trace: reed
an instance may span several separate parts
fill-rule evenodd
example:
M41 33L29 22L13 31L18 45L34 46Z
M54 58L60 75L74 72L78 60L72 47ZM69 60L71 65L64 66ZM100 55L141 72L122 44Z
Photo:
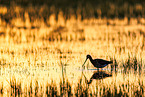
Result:
M52 19L52 23L48 26L39 20L33 23L30 20L29 14L25 12L25 17L26 21L22 21L18 18L12 21L12 25L13 25L13 21L17 20L19 22L14 22L16 26L7 25L8 26L1 27L0 32L0 51L0 91L1 95L6 96L17 96L21 95L28 96L132 96L144 96L144 64L145 56L144 58L145 50L144 43L145 37L145 27L144 23L138 23L136 18L131 18L129 25L126 18L122 19L123 20L117 19L112 20L110 19L88 19L82 21L73 18L73 14L72 17L64 22L60 17L63 15L58 16L58 21ZM87 54L89 54L94 58L100 58L108 60L113 61L113 64L109 65L105 68L107 73L111 73L112 77L107 77L103 79L96 79L92 80L91 84L87 84L86 79L89 80L94 73L93 71L90 71L87 69L94 68L88 60L86 67L83 72L86 77L87 78L83 77L82 70L82 65L84 62ZM4 21L0 23L6 25ZM23 26L27 23L27 27ZM50 17L55 19L55 16ZM35 27L32 25L35 24ZM59 22L63 22L62 24Z
M115 83L112 79L111 81L113 82L107 84L106 81L100 80L99 79L97 83L96 81L96 85L95 88L93 83L93 85L88 85L87 83L83 83L83 79L80 79L77 84L73 89L72 87L73 85L69 83L69 82L66 78L64 82L65 83L60 82L60 85L57 86L53 80L49 85L48 82L44 82L47 83L45 86L40 86L39 84L40 82L36 80L35 81L35 82L30 81L30 86L28 87L26 92L21 92L24 90L21 88L26 87L21 84L25 82L21 82L18 84L17 85L16 80L14 77L12 82L11 80L10 83L11 88L8 93L13 96L25 95L30 96L34 95L35 96L46 96L44 95L51 96L106 96L114 96L112 97L119 96L144 96L144 88L143 79L138 78L136 81L132 82L132 79L125 80L121 83L116 83L120 80L117 80ZM2 90L1 94L4 95L4 93ZM94 88L94 90L92 89Z

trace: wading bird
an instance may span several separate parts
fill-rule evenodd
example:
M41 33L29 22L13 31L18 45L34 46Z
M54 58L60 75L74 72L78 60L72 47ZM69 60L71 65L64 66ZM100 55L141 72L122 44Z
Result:
M91 59L93 58L89 55L87 55L86 59L83 65L82 64L82 68L85 64L88 58L89 60L90 58L91 63L95 66L94 67L98 68L102 68L108 65L109 64L114 63L111 61L109 61L101 59Z

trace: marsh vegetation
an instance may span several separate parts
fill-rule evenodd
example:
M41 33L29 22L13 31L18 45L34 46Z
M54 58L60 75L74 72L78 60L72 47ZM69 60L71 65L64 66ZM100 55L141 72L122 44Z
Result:
M44 18L38 18L37 12L35 18L31 13L35 12L35 10L28 10L23 6L13 6L16 15L15 19L8 7L7 3L3 2L6 6L1 6L0 13L1 13L0 24L0 95L5 97L6 96L20 96L18 95L27 96L103 96L132 96L145 96L145 77L144 72L145 56L145 20L143 16L139 17L131 17L125 16L121 19L118 17L112 18L102 17L102 16L95 18L84 18L82 19L70 14L69 18L66 19L62 11L58 11L57 16L52 13L48 17ZM108 60L113 61L113 63L105 67L100 73L96 72L96 68L94 68L90 62L91 61L87 61L83 70L82 71L82 66L86 58L86 54L90 54L94 58L100 58ZM41 11L45 13L45 6L41 6ZM78 17L86 16L85 14L81 14L77 16ZM32 8L40 10L36 6L31 6ZM13 17L8 17L9 21L7 23L7 17L5 17L9 15ZM143 5L140 5L142 9L144 9ZM21 17L21 12L23 13Z

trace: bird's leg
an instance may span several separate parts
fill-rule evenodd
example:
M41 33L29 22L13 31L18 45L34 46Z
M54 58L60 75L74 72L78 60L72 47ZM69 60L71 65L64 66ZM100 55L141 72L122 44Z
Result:
M98 73L99 72L99 68L97 68Z
M100 68L101 70L100 71L102 72L102 68Z

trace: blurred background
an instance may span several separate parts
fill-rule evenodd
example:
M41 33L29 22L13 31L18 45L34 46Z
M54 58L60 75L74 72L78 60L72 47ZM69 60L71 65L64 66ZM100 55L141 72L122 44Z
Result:
M47 26L50 25L51 25L48 20L53 14L56 21L58 21L60 15L64 18L64 22L69 19L72 17L70 16L74 16L75 19L79 19L81 20L93 18L103 18L112 19L117 18L122 19L126 17L129 21L130 18L139 18L137 19L144 18L145 16L145 1L143 0L125 0L127 1L119 0L103 0L105 1L99 0L60 0L40 0L1 0L0 3L0 16L1 20L3 20L7 23L12 23L12 20L16 18L20 18L21 16L22 21L27 21L25 20L26 14L27 14L30 21L32 23L37 19L41 20L41 22L44 22Z

